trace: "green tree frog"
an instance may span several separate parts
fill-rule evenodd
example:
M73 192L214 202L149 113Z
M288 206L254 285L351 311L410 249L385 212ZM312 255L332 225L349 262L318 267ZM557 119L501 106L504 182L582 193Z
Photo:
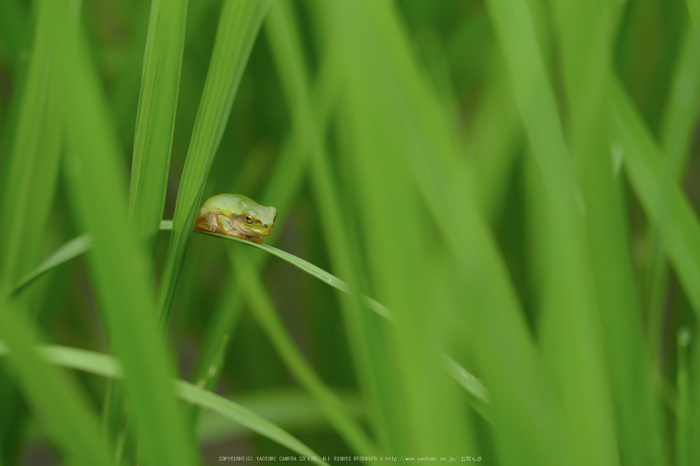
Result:
M213 232L246 240L261 244L264 237L269 235L273 232L277 211L275 207L261 205L246 196L235 194L220 194L210 198L200 207L193 229Z

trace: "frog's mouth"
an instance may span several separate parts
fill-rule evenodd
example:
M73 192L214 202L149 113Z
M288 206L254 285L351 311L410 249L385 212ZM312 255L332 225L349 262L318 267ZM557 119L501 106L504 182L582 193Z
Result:
M270 235L274 230L274 225L269 230L265 231L258 231L247 228L246 224L242 221L238 221L236 227L238 231L247 236L255 237L266 236Z
M266 231L257 231L244 228L245 231L243 233L247 236L268 236L273 232L274 228L275 227L273 227Z

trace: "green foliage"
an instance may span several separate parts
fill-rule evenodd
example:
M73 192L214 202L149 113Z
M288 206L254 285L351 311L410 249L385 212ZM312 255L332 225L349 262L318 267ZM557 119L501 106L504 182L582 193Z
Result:
M510 0L480 2L408 0L292 1L274 0L133 1L5 0L0 7L0 373L0 465L30 464L47 443L54 457L41 464L219 464L219 456L305 456L317 464L335 464L334 456L368 456L360 462L382 465L381 456L474 458L488 465L690 465L700 463L700 346L694 338L700 311L700 225L697 214L700 83L699 1L633 2ZM191 228L202 198L225 192L244 194L279 211L274 232L262 245Z
M37 390L37 398L43 405L48 414L53 417L52 422L58 434L67 436L66 443L73 445L72 455L76 464L110 464L105 451L99 451L104 447L94 431L88 430L89 422L80 417L85 416L83 406L73 406L74 400L63 392L55 393L41 393L41 378L50 379L57 377L55 369L41 361L38 354L23 354L22 359L29 362L32 366L21 368L20 372L26 373L28 379L34 378L28 391ZM202 389L182 380L174 381L178 396L183 400L209 409L216 413L277 442L304 456L318 456L310 449L284 431L247 409L206 390ZM4 326L20 336L14 336L8 331L7 340L14 342L17 338L21 343L11 345L15 349L37 353L37 350L44 359L56 365L88 372L111 378L124 378L123 370L119 362L109 356L77 349L58 346L34 347L23 344L22 340L32 340L26 329L9 319L3 321ZM78 412L77 420L88 425L78 432L63 432L66 426L61 423L61 419L71 418L70 412ZM94 449L83 452L84 445L81 438L92 440L95 444L87 445ZM52 385L62 389L64 384L52 380ZM0 345L0 354L8 354L5 345ZM53 399L62 399L68 406L52 402ZM328 464L323 461L314 461L318 464Z
M180 78L180 73L185 35L185 25L187 4L185 0L177 1L154 1L152 5L144 63L134 139L134 151L132 165L131 190L129 198L132 220L143 237L152 245L157 236L164 206Z

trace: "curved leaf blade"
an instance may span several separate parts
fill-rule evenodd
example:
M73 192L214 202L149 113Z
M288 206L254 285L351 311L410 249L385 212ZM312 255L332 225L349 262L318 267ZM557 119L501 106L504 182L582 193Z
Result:
M315 464L329 466L325 461L320 460L321 456L287 432L248 409L234 402L182 380L174 380L174 385L180 399L199 405L233 421L302 455L316 458ZM39 351L46 360L59 366L75 369L110 378L123 378L124 372L120 362L112 356L64 346L51 345L39 347ZM10 348L15 348L15 344L7 345L0 340L0 355L11 353ZM76 436L79 444L84 438ZM83 464L111 464L109 463L90 463ZM6 337L6 341L14 341Z
M177 282L184 259L187 246L206 181L219 145L241 78L261 24L271 0L253 0L249 1L229 1L224 3L221 14L211 62L180 184L174 218L173 234L170 241L158 296L158 308L161 322L167 326L172 308Z
M151 464L189 465L197 461L193 438L188 438L170 381L173 365L168 356L166 340L158 327L148 271L148 258L135 235L128 216L126 180L120 176L123 172L114 130L97 74L88 61L84 43L79 40L78 26L73 16L69 0L50 1L52 24L52 46L57 54L56 85L68 147L65 170L71 204L82 228L91 233L93 245L87 260L114 351L122 359L126 376L124 382L144 462Z
M185 27L187 11L187 0L154 0L151 6L151 10L143 69L135 133L129 206L132 220L140 236L144 238L149 249L153 246L158 233L166 196L166 188L178 97L185 33Z
M34 402L37 407L38 417L45 420L49 435L64 454L65 464L88 465L113 465L108 448L98 434L99 426L96 416L90 411L83 395L79 391L75 382L44 361L37 353L32 332L27 322L22 319L16 308L0 300L0 335L6 343L0 346L0 353L11 353L10 360L17 378L24 387L24 391Z

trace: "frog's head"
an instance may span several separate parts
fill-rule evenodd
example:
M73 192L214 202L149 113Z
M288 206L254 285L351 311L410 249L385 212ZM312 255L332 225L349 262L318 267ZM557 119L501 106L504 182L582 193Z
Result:
M277 211L275 207L269 207L258 205L248 209L239 216L240 221L238 222L237 229L247 236L268 236L274 231L274 223L277 215Z

